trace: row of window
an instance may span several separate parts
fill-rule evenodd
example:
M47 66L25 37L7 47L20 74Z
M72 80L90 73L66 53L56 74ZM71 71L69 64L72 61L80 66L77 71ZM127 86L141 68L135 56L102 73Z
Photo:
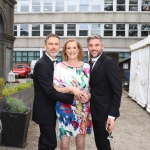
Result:
M25 63L30 64L32 60L38 60L40 57L40 51L14 51L13 54L13 62L14 64L19 63ZM57 58L58 62L64 61L63 60L61 51L57 54ZM88 52L86 51L84 51L85 56L82 61L86 62L87 64L88 60ZM45 51L42 52L45 53Z
M13 62L14 64L19 63L25 63L30 64L32 60L38 60L40 57L40 51L14 51L13 56ZM120 52L119 55L119 61L129 57L130 56L130 52ZM60 62L61 61L63 61L62 55L61 51L60 51L57 56L57 60ZM84 51L85 57L83 59L84 62L88 63L88 52L86 51ZM45 53L45 51L42 52Z
M15 6L15 12L77 12L75 11L84 12L93 11L97 12L102 11L150 11L150 0L108 0L17 0L18 3Z
M110 23L104 24L96 23L90 24L86 23L76 24L63 24L59 23L61 24L14 24L14 36L45 36L51 33L54 33L58 35L59 36L88 36L92 34L99 34L102 36L113 36L113 37L118 36L129 37L127 36L141 37L148 36L150 33L150 24L144 24L146 23L140 24L122 24L124 23L114 24Z

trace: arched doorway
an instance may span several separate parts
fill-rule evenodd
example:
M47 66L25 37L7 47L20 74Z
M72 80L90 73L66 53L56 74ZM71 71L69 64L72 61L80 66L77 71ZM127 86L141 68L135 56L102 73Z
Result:
M3 33L4 29L3 20L1 14L0 15L0 33Z
M1 77L5 76L3 75L4 69L3 70L4 66L3 68L3 62L2 64L3 60L4 53L3 48L4 50L3 45L2 39L3 35L2 35L4 32L4 23L2 17L0 12L0 77Z

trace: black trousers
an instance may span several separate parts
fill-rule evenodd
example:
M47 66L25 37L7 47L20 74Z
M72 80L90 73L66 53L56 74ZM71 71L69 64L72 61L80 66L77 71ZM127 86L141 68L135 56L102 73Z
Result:
M40 129L40 134L38 146L38 150L55 150L55 149L57 146L57 142L55 129L56 125L55 124L53 125L46 125L48 126L43 125L39 125Z
M93 120L93 127L95 140L96 146L98 150L111 150L110 143L108 139L107 138L109 134L108 133L106 130L105 126L105 122L94 122Z

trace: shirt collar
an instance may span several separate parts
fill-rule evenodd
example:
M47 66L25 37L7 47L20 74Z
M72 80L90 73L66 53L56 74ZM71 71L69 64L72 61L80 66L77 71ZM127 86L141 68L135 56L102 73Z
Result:
M96 62L102 54L103 52L99 55L99 56L95 58L91 58L92 62Z
M49 58L52 62L55 61L57 61L57 57L56 59L51 58L47 53L46 51L45 53Z

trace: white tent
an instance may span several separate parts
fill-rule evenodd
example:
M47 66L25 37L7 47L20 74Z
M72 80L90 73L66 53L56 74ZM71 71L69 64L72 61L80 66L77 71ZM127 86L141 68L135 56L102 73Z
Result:
M130 97L143 107L146 107L147 111L150 112L150 34L148 37L134 44L130 45L131 57L130 77L129 94Z

